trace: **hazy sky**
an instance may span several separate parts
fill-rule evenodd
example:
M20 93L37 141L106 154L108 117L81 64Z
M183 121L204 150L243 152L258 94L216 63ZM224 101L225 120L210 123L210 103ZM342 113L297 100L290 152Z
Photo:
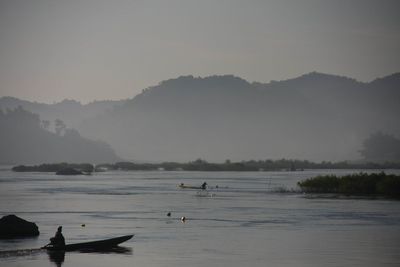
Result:
M69 98L85 102L97 99L118 99L132 97L148 86L155 85L162 80L185 75L204 76L216 74L233 74L251 81L265 82L292 78L311 71L315 71L348 76L365 81L400 71L400 1L340 0L335 1L299 0L286 1L218 0L161 0L157 1L147 0L65 0L0 0L0 96L8 95L43 102L51 102Z

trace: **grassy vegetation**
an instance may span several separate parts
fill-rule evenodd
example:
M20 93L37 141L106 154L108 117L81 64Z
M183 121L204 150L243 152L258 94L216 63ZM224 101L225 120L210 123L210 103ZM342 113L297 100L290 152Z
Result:
M254 160L235 162L228 160L222 163L211 163L201 159L184 163L175 162L149 163L119 162L111 164L97 164L95 171L115 170L132 171L152 171L156 170L175 171L302 171L308 169L400 169L400 162L372 163L354 163L345 161L341 162L329 162L323 161L319 163L312 162L305 160L292 160L288 159L270 160ZM26 171L55 172L67 168L73 168L85 172L92 172L94 167L90 164L78 164L56 163L54 164L45 164L33 166L27 166L21 165L13 168L14 171Z
M307 179L298 183L303 192L314 193L335 193L349 195L373 195L400 198L400 175L388 175L383 172L379 173L371 173L373 174L361 173L338 177L334 175L317 176L317 177Z
M333 163L324 161L319 163L316 163L305 160L292 160L288 159L270 160L254 160L235 162L227 160L223 163L210 163L201 159L197 159L197 160L185 163L172 162L154 163L144 163L122 162L118 162L114 164L104 164L96 165L96 169L117 170L156 170L175 171L179 170L188 171L283 171L301 171L307 169L396 169L400 168L400 163L363 163L337 162Z
M45 164L30 166L21 165L13 167L12 170L18 172L56 172L61 171L67 169L73 169L78 170L82 172L88 173L93 172L94 168L92 164L87 163L79 164L60 163L57 163L53 164Z

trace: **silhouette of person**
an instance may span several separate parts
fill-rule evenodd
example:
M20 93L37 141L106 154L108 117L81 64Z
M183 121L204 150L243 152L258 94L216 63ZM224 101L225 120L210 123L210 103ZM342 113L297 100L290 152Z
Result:
M59 248L65 247L65 239L62 233L62 226L59 226L56 233L54 237L50 238L50 244L54 247L61 247Z
M205 182L201 185L201 189L204 190L206 189L207 185L207 183Z

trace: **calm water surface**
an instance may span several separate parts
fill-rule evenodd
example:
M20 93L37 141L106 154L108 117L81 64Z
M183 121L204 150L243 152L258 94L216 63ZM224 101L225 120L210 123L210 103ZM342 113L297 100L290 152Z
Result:
M91 176L58 176L46 173L15 173L3 168L0 172L0 216L15 214L27 220L36 222L41 232L40 237L15 240L0 240L0 266L180 266L400 266L400 201L383 199L343 198L312 196L295 193L277 193L282 188L296 188L297 181L317 175L329 173L344 174L352 171L257 172L246 173L228 172L116 172L97 173ZM134 239L122 244L124 250L106 253L87 253L71 252L57 258L40 250L30 250L46 244L59 225L63 225L63 231L67 243L81 242L135 233ZM207 193L192 189L180 189L176 186L180 183L199 186L204 180L212 187ZM181 215L187 218L185 224L180 221ZM165 216L169 212L173 213L171 217Z

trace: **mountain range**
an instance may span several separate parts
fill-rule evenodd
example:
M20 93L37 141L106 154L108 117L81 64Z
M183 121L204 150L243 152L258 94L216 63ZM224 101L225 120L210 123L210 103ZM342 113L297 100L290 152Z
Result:
M325 160L346 160L359 159L363 141L375 132L382 132L400 136L400 126L398 120L400 97L400 73L395 74L366 83L346 77L312 72L293 79L264 83L252 82L230 75L202 77L184 76L160 82L158 85L147 88L133 98L119 101L102 101L84 105L70 99L57 104L39 104L8 97L0 98L0 108L12 108L18 106L40 115L42 119L48 120L61 119L69 126L77 129L81 135L87 138L105 141L124 159L146 161L187 161L200 158L212 161L260 159L294 158L320 161Z
M47 120L50 122L60 119L69 127L74 128L78 128L82 121L82 120L96 116L104 112L111 110L115 107L124 103L124 100L116 101L109 100L101 101L96 101L86 104L82 104L75 100L66 99L60 102L51 104L34 102L23 100L13 97L6 96L0 98L0 109L7 110L7 109L12 110L20 106L26 110L39 115L42 120Z
M85 162L96 163L113 162L121 160L109 145L103 142L93 141L83 137L75 129L67 128L61 121L57 121L54 133L48 130L48 124L43 122L38 115L25 110L21 106L14 109L9 109L4 112L0 110L0 164L27 164L69 162Z

